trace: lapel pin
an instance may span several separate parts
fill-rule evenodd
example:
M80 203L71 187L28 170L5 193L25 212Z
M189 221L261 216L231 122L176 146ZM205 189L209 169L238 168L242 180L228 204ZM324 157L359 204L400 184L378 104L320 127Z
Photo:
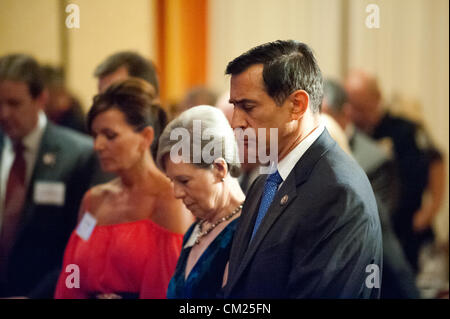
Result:
M43 162L45 165L52 166L56 163L56 157L54 153L45 153L43 157Z
M281 205L285 205L287 202L289 197L287 196L289 195L284 195L281 200L280 203Z

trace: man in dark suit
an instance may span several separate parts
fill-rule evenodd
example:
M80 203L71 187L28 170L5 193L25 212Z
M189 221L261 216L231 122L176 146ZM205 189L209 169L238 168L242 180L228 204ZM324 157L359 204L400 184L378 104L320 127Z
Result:
M309 47L296 41L276 41L256 47L238 57L228 64L226 73L231 75L230 102L235 106L232 122L233 128L249 129L274 128L278 129L278 162L275 173L260 176L251 187L244 204L239 225L234 238L230 255L228 279L224 291L225 298L379 298L382 266L382 244L380 224L374 195L368 179L358 164L340 149L320 122L320 107L323 93L321 72ZM266 145L257 145L269 151L269 139L266 135Z
M19 53L0 58L0 240L0 296L33 296L40 288L47 290L36 295L40 297L52 297L52 289L45 282L55 283L53 279L59 273L66 243L76 224L80 201L90 182L95 160L91 138L73 131L51 124L42 111L47 95L44 86L40 67L33 58Z

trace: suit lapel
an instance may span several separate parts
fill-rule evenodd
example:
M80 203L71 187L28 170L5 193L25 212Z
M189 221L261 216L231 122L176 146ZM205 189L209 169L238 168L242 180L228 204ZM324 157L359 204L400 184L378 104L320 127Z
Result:
M230 264L233 264L233 272L230 272L230 282L226 289L230 293L244 271L251 261L258 248L272 226L283 212L289 207L292 202L297 196L297 190L300 185L307 181L310 174L315 164L335 143L331 138L326 129L305 153L297 163L276 194L258 230L253 239L248 246L243 243L248 243L250 239L254 224L254 217L258 210L266 176L259 181L258 190L255 194L259 200L254 200L249 206L248 213L243 211L244 217L235 241L233 242L232 254L236 257L230 260ZM233 254L233 250L237 250L237 254Z
M59 155L61 151L61 146L58 142L58 137L52 124L48 123L42 136L40 143L39 149L33 171L30 181L35 181L41 179L39 178L47 177L48 173L52 171L52 167L56 164Z
M262 241L273 224L282 213L290 204L295 197L297 196L295 184L295 178L291 173L277 192L269 208L267 213L253 239L249 242L250 240L254 225L255 216L258 211L260 201L253 201L252 210L242 227L240 237L236 244L240 245L239 250L240 251L239 258L233 263L238 266L235 275L231 275L230 290L236 283L250 262ZM264 178L261 178L263 182L259 190L259 198L260 198L263 190L266 177L264 174ZM281 199L286 195L288 196L288 200L281 205ZM246 245L244 243L250 243Z
M34 194L34 187L35 182L41 179L48 179L48 175L52 168L49 164L45 163L44 157L48 154L54 154L57 161L56 153L57 155L61 149L56 141L58 139L57 134L53 134L53 128L51 123L48 123L45 129L41 139L39 149L36 157L34 166L28 186L26 200L22 218L21 228L18 235L25 229L26 225L31 221L33 216L35 212Z

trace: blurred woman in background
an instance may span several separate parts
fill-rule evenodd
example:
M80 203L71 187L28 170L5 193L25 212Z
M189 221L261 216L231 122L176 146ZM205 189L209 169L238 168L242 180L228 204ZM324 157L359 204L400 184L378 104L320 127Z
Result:
M56 289L54 298L165 298L167 287L174 270L181 249L182 235L192 221L192 217L185 209L182 202L176 199L169 179L156 167L150 152L150 146L154 138L153 126L156 120L152 107L155 96L154 88L143 80L131 78L112 85L103 93L96 96L87 118L88 128L94 139L94 147L99 157L103 170L117 174L117 178L105 184L99 185L89 190L85 195L80 208L80 223L71 236L65 251L63 268ZM67 265L77 265L79 278L78 287L74 273L67 270Z

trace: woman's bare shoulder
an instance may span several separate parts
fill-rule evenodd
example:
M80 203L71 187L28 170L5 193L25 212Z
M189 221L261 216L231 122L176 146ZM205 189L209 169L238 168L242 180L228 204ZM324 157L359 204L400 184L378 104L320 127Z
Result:
M161 197L170 196L173 194L173 186L169 178L162 173L158 174L155 178L156 185L158 185L157 190L158 188L158 196L163 196Z
M96 185L88 190L84 196L82 205L84 209L88 210L91 215L95 216L95 212L97 211L96 207L97 207L103 202L105 198L119 191L118 178L111 181L103 184Z
M165 181L161 181L160 191L154 213L152 218L155 222L173 232L177 233L184 234L194 220L191 213L186 208L181 199L176 199L174 194L173 185L167 177Z

